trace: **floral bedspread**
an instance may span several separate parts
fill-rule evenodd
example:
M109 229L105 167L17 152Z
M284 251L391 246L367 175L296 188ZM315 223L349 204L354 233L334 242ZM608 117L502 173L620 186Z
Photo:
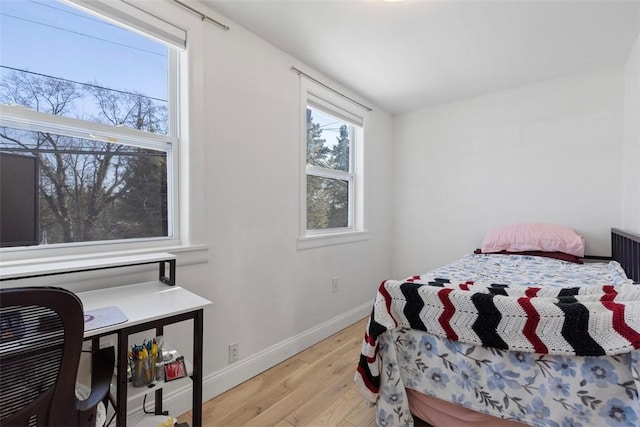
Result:
M414 278L423 281L427 281L443 277L463 281L471 281L479 283L496 283L525 286L536 286L543 285L547 286L564 287L611 284L616 285L633 283L627 277L620 264L614 261L578 264L542 257L518 255L505 255L493 254L489 255L475 254L469 254L464 257L451 263Z
M365 361L379 373L379 384L367 387L361 380L374 372L361 372L361 364L355 379L368 402L377 402L377 423L382 426L413 426L405 391L405 387L484 413L521 422L533 426L564 427L595 426L640 426L640 407L638 391L640 353L636 350L622 354L593 357L544 354L501 350L448 339L417 330L395 327L380 333L376 342L367 342L368 334L362 347L375 345L375 355L368 354ZM618 263L578 265L539 257L490 255L469 255L461 260L419 276L414 276L406 281L419 283L429 282L441 278L453 278L452 283L499 284L528 287L535 286L576 287L605 285L631 285Z
M413 420L409 410L405 386L424 394L452 402L476 411L538 427L636 427L640 425L640 403L638 396L640 353L636 351L616 356L586 357L510 352L453 341L410 329L395 329L385 333L380 337L378 346L381 363L381 384L377 405L377 421L379 426L413 426Z

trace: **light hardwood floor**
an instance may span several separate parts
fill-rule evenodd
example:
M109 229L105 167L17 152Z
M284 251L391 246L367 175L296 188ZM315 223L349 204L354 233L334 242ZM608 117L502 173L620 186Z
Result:
M366 323L364 319L251 379L203 404L203 425L209 427L230 427L234 426L261 427L273 426L278 427L306 426L329 427L367 427L376 425L374 408L367 408L353 381ZM179 422L191 422L190 411L179 417Z

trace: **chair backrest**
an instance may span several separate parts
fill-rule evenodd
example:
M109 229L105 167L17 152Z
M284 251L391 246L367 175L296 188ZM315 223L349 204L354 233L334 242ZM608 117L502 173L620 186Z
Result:
M0 289L0 426L65 426L78 425L75 390L77 371L83 342L84 320L82 303L73 293L63 289L47 287L26 287L20 288Z

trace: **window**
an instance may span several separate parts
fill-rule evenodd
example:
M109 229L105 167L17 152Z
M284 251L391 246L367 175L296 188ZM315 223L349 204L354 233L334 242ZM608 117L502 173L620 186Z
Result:
M325 89L305 80L303 84L304 107L304 172L303 195L304 205L301 224L302 238L322 238L364 231L362 190L363 186L362 159L363 120L364 112Z
M15 175L3 174L1 220L3 228L25 230L25 235L0 234L0 246L43 245L62 245L138 239L169 239L177 237L176 205L178 138L177 83L179 46L185 35L160 20L155 28L153 17L119 2L85 2L109 20L59 2L44 1L4 2L0 21L2 48L0 64L0 157L4 165L33 159L35 179L31 189L14 191L10 181L20 179ZM35 197L35 206L27 216L10 216L7 212L18 210L25 204L32 206ZM128 25L124 27L113 23L121 20ZM141 34L149 31L152 37ZM8 218L15 224L7 224Z

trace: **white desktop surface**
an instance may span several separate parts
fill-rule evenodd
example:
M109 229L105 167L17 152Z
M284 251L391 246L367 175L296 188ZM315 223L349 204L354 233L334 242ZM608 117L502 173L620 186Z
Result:
M211 304L210 301L178 286L169 286L159 281L155 281L75 293L82 301L85 312L91 310L107 306L116 306L129 318L126 322L91 330L85 332L85 338L103 334L139 324L199 309Z

